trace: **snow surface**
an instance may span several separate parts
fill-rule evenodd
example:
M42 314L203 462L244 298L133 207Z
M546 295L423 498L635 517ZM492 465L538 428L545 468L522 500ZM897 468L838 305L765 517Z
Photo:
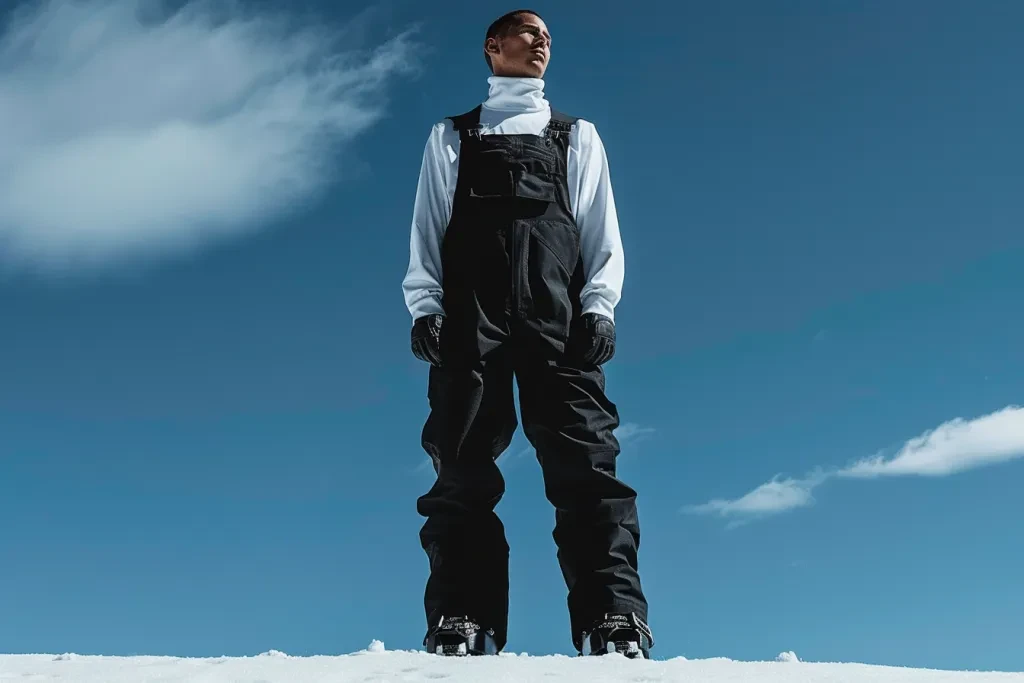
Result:
M466 658L441 658L421 652L387 651L381 641L374 639L365 651L339 656L292 657L275 649L253 657L189 658L146 656L121 657L68 654L56 655L0 655L0 682L52 681L58 683L298 683L480 683L552 683L584 681L590 683L738 683L752 680L758 683L1012 683L1024 683L1024 673L956 672L865 665L800 662L794 652L782 652L774 662L739 662L721 658L711 659L629 660L617 655L585 658L504 653L496 657Z

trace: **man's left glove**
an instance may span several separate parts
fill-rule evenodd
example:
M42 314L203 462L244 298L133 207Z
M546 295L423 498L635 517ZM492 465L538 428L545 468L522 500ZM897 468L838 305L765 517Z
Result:
M441 367L440 344L440 334L444 316L440 314L429 314L415 320L411 332L411 345L413 354L419 359L437 367Z
M590 312L582 316L582 328L583 337L581 347L583 360L596 365L602 365L611 360L615 352L615 326L613 321L608 317L598 313Z

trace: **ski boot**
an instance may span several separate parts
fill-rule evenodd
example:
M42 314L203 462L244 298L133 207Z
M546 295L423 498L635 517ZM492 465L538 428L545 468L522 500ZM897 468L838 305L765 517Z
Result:
M493 655L498 653L494 637L493 629L485 629L468 617L442 617L437 624L429 630L424 640L424 645L428 652L443 656L466 656Z
M606 614L604 618L595 622L593 626L581 634L580 656L617 653L629 658L650 658L649 650L654 644L653 636L648 626L638 616L632 614Z

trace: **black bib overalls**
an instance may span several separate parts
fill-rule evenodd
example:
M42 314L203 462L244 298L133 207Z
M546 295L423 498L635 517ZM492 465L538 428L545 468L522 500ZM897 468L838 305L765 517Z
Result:
M567 182L567 152L574 119L553 111L551 122L542 134L481 135L478 108L452 119L460 135L459 171L451 217L441 246L445 319L441 335L442 368L430 368L428 395L431 410L423 430L423 446L433 459L438 480L418 502L418 511L427 518L419 535L431 565L424 599L429 626L443 616L469 616L494 630L499 649L506 644L508 605L508 548L502 523L493 511L506 489L496 459L507 448L518 425L513 398L513 376L518 383L523 428L542 466L546 495L555 508L554 539L567 588L573 640L579 648L579 632L607 612L633 612L646 621L647 607L637 572L639 533L634 491L615 476L615 460L620 447L612 431L620 424L615 405L605 395L603 369L582 360L573 343L581 311L580 292L584 281L579 232L571 210Z

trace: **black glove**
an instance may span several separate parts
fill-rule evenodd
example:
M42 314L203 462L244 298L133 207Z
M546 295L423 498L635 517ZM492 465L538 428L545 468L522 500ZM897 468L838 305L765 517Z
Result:
M415 320L411 332L411 345L413 354L419 359L437 367L441 366L440 347L440 334L444 316L440 314L428 314Z
M580 346L584 360L595 365L602 365L611 360L615 352L615 325L611 319L601 314L592 312L582 315L582 337Z

